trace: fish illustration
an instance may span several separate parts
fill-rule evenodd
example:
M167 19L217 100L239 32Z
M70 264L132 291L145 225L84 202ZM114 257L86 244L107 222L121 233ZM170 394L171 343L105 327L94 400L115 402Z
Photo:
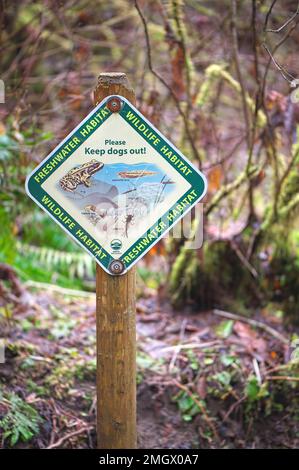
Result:
M126 178L132 179L147 176L151 176L157 173L153 171L141 170L132 170L130 171L122 171L118 173L118 176L122 178Z

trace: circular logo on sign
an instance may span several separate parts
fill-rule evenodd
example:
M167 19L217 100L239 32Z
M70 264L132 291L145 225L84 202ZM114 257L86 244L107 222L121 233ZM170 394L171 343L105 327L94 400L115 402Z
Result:
M121 240L117 239L113 239L110 244L110 245L114 252L118 252L121 248L122 247L122 243Z

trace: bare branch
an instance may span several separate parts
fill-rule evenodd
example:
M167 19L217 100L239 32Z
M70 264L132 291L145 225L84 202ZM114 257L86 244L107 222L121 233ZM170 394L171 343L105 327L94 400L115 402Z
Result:
M270 58L275 66L279 71L284 79L289 83L292 84L293 80L294 80L297 78L291 74L280 64L278 62L274 57L266 43L263 43L262 45L267 52L269 54Z
M188 117L185 114L182 109L179 101L176 95L172 89L162 76L155 70L153 66L151 46L150 41L148 29L147 25L146 20L141 10L139 5L138 0L134 0L134 4L143 25L146 43L147 48L147 52L148 66L150 71L168 90L175 103L177 109L179 113L183 120L184 125L187 137L188 137L194 156L201 166L201 159L189 127Z
M262 96L264 100L266 81L268 74L271 62L272 62L272 58L277 51L284 43L290 36L293 31L296 27L299 21L298 17L296 21L292 26L291 26L278 43L277 43L272 51L267 64L265 70L262 83Z
M278 0L273 0L271 5L266 15L265 20L264 27L264 31L268 30L267 29L267 26L273 9L277 1Z
M241 71L241 67L240 63L238 45L238 40L236 24L237 18L237 13L236 0L231 0L232 16L232 25L233 47L233 52L235 65L239 83L241 88L241 93L243 110L244 118L246 126L247 134L247 140L248 150L251 146L251 126L249 110L247 104L246 96L246 92L243 77Z
M294 20L299 13L299 0L298 2L296 12L280 27L277 29L265 29L265 32L278 33L279 33Z

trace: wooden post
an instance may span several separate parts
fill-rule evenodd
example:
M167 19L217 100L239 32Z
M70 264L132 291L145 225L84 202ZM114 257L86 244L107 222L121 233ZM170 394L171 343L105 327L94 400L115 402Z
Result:
M136 448L136 330L135 305L135 293L136 271L134 266L128 273L118 276L109 275L97 264L96 269L96 315L97 337L97 447L101 449L131 449ZM99 77L94 96L95 105L107 96L117 94L124 96L135 105L135 96L124 73L102 73Z

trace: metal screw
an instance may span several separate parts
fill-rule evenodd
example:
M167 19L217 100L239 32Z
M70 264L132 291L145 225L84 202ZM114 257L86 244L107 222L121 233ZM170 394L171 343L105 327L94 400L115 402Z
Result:
M115 97L113 97L107 102L107 106L109 110L113 113L118 112L120 111L122 106L122 102L119 98Z
M118 275L122 273L124 271L125 267L124 263L120 260L119 259L117 260L113 260L109 265L109 271L113 274Z

